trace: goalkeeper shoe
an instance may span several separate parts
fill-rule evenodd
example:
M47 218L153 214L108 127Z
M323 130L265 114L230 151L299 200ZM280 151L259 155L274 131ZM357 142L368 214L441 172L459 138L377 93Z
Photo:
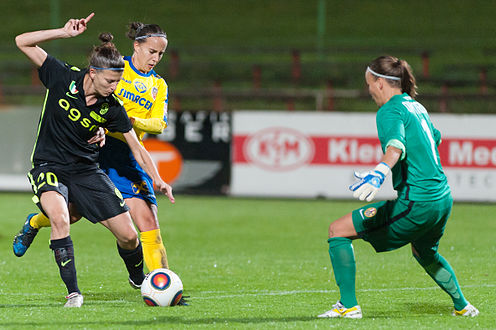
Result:
M454 316L467 316L474 317L478 315L479 315L479 311L472 305L469 302L462 310L458 311L455 309L452 314Z
M30 221L33 216L38 213L32 213L27 216L27 218L21 230L15 237L13 243L13 249L14 253L18 258L24 255L29 247L33 241L39 230L30 225Z
M338 317L347 318L360 319L362 318L362 314L361 309L359 305L354 306L350 308L346 308L339 300L333 307L332 309L322 314L318 315L319 318L340 318Z
M77 292L73 292L67 296L66 297L67 301L64 306L65 307L81 307L83 304L83 299L84 301L82 294L81 294Z

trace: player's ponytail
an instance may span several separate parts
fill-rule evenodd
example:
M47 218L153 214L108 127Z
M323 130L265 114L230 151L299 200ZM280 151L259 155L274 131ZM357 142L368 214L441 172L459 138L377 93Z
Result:
M377 79L380 77L384 78L391 87L400 88L402 93L406 93L413 98L417 95L417 91L416 80L408 63L405 61L392 56L380 56L371 62L368 68L374 78Z
M89 57L89 66L96 69L106 69L123 70L125 64L121 54L120 53L112 42L114 36L110 33L102 33L99 35L99 39L102 43L98 46L95 46Z
M127 37L132 40L140 43L145 42L148 37L154 37L158 36L167 39L167 35L166 34L159 25L155 24L146 24L139 22L131 22L128 27Z
M413 98L417 95L417 91L416 80L412 72L412 70L410 66L406 61L400 59L400 63L402 71L401 88L403 93L407 93L409 95Z

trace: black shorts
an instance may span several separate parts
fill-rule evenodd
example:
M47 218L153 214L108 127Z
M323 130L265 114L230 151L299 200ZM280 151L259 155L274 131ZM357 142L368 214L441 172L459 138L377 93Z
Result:
M50 163L37 166L35 166L28 174L35 197L32 199L46 216L40 202L41 193L48 191L56 191L64 197L67 203L73 203L80 215L95 223L114 217L129 210L123 199L121 194L108 177L97 165L81 164L64 165Z

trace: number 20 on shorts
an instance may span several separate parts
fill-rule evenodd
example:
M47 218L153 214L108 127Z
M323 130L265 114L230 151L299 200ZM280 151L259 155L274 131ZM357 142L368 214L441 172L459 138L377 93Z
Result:
M35 180L34 179L31 174L29 174L29 178L32 186L35 193L40 189L46 184L53 186L58 186L58 180L55 174L51 172L41 172Z

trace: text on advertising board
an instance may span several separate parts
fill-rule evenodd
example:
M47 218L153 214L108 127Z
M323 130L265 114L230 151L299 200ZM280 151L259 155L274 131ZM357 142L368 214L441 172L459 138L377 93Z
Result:
M272 170L290 170L309 165L342 165L373 166L380 161L383 154L378 138L367 137L309 136L292 129L276 127L261 130L251 135L234 135L234 144L233 163L250 163L259 167ZM439 150L440 157L444 167L471 168L496 168L496 140L472 138L462 139L453 139L447 138L442 140Z

